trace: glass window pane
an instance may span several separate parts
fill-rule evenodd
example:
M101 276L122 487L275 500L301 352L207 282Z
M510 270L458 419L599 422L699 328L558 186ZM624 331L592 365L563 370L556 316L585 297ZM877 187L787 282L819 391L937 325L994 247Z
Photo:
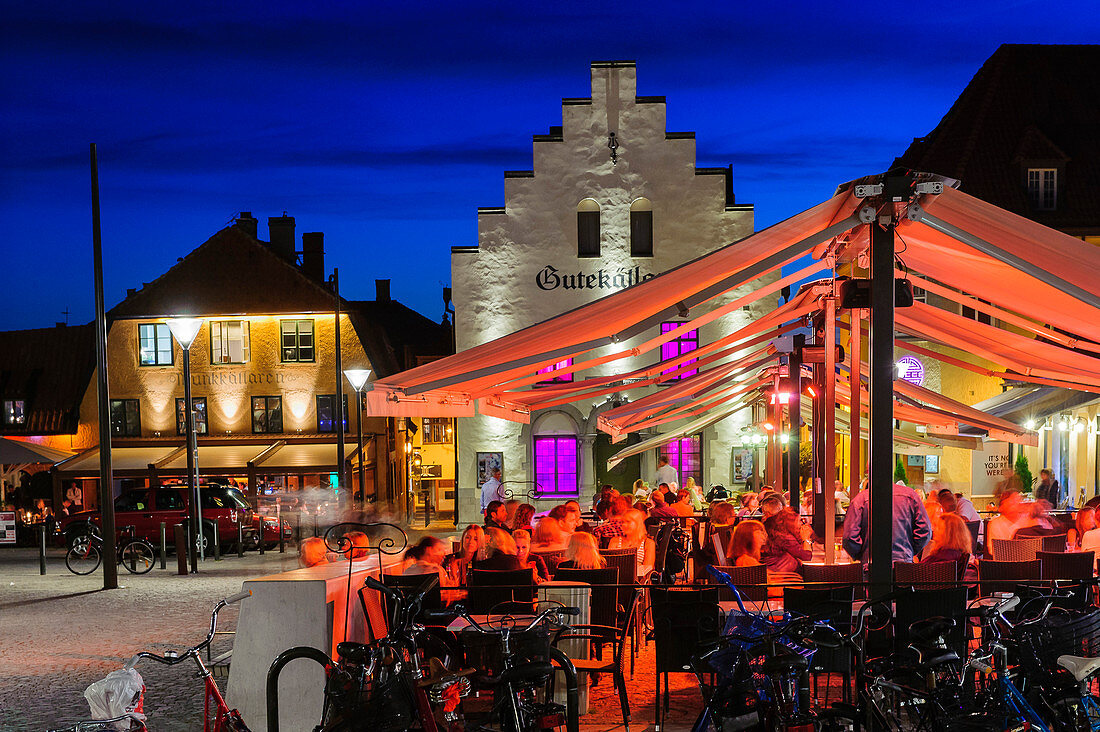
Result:
M267 399L267 422L268 432L277 433L282 432L282 424L281 401L281 397L272 397Z

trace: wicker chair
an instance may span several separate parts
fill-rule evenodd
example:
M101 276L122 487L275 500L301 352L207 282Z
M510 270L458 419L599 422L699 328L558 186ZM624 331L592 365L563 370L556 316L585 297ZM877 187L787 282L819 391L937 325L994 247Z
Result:
M827 564L803 563L802 568L803 579L807 583L826 583L838 585L858 585L864 581L863 565L858 562L843 564Z
M631 717L628 694L625 682L626 650L627 636L632 625L638 603L638 592L634 590L622 623L610 626L593 623L573 625L553 641L556 645L559 641L576 640L590 640L598 646L609 642L614 644L613 654L609 662L598 658L593 660L579 659L571 659L577 671L589 673L596 672L606 672L611 674L619 697L624 727L628 729ZM578 572L585 570L572 570Z
M1042 536L1042 545L1040 551L1050 553L1065 552L1067 541L1067 533Z
M729 575L733 583L738 589L743 599L755 601L767 601L768 586L768 577L766 565L734 566L715 565L714 568ZM720 601L734 601L733 592L724 584L718 584L717 580L708 573L709 583L717 584Z
M1037 536L1015 539L1002 539L996 538L990 539L993 560L1000 562L1025 562L1035 560L1037 552L1043 549L1043 538ZM1066 537L1063 536L1063 544Z
M656 690L655 703L656 729L662 728L663 711L667 711L669 704L668 673L689 673L692 656L698 652L701 645L719 637L722 629L720 610L718 604L718 589L714 587L695 589L676 587L667 588L655 586L649 589L652 597L651 614L655 645L654 663ZM662 677L665 683L663 696L661 690Z
M894 562L894 574L895 584L905 586L913 586L917 589L935 589L953 587L958 580L958 563L953 561L927 562L922 563Z
M618 610L616 587L600 587L600 585L614 585L618 583L618 570L612 566L602 569L578 569L565 567L557 570L554 576L555 581L586 583L591 585L590 610L590 621L593 626L616 627L619 623L620 612ZM603 639L604 644L613 641L613 637Z
M1093 577L1095 565L1095 553L1091 551L1070 553L1053 551L1039 551L1036 558L1041 561L1042 580L1088 580Z
M1022 583L1035 582L1041 580L1042 572L1040 560L1036 559L1029 561L997 561L984 559L979 561L979 577L980 595L989 596L995 592L1014 592L1017 585Z
M550 576L553 576L557 566L564 558L564 551L552 551L548 552L531 552L531 556L537 556L543 559Z

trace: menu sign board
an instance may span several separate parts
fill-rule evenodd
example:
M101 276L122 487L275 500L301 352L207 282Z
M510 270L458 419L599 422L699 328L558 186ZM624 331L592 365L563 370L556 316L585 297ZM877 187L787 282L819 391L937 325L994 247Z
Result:
M15 512L0 512L0 544L16 544L16 516Z

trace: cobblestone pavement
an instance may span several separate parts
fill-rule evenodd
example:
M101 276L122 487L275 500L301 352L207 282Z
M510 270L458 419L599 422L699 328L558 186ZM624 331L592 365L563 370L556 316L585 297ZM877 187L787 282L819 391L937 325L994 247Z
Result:
M166 571L156 568L146 575L134 576L119 568L119 590L102 591L102 570L80 578L65 568L62 549L50 550L46 576L40 576L36 549L0 549L0 698L0 730L42 730L69 725L89 717L89 708L82 694L88 686L119 667L136 651L181 649L201 641L207 633L210 612L217 600L240 591L243 580L297 568L296 553L234 556L217 563L208 558L197 576L178 576L171 561ZM202 730L203 689L190 666L167 667L147 661L138 667L146 684L145 709L151 729L163 732ZM238 609L230 606L219 614L219 630L235 630ZM230 648L231 636L219 636L214 642L214 656Z
M136 651L182 649L203 639L207 630L210 610L219 599L240 591L243 580L296 568L296 553L249 554L242 560L233 555L220 562L206 560L197 576L178 576L171 561L167 570L156 568L145 576L133 576L120 569L118 590L103 592L101 570L83 578L67 572L61 550L50 549L47 576L40 576L36 549L0 549L0 706L0 731L41 730L70 725L89 716L83 689L121 666ZM189 666L166 667L148 661L138 667L146 685L145 707L151 731L180 732L202 729L202 687ZM653 729L654 707L653 645L642 647L633 676L627 678L632 717L631 730ZM590 692L590 713L581 719L585 732L622 729L618 697L610 677L605 675ZM665 730L689 730L702 702L692 675L672 674L670 709L666 717ZM235 630L238 609L230 606L219 615L219 630ZM230 649L232 636L219 636L214 643L213 656ZM218 680L224 692L225 679Z

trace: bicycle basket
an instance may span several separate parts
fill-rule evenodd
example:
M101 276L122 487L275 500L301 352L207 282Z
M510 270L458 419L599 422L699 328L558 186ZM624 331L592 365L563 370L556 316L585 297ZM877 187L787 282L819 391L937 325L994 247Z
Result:
M479 632L475 628L469 627L463 630L459 636L465 655L465 665L476 669L488 676L498 676L504 668L504 663L501 634L496 632L488 633ZM517 661L523 661L537 658L544 659L549 658L550 642L550 628L545 622L536 627L522 632L513 632L509 640Z
M1037 669L1057 668L1057 658L1062 655L1089 657L1100 655L1100 610L1084 611L1053 610L1040 622L1019 630L1020 662L1028 666L1034 662Z
M392 676L383 681L369 680L360 691L356 678L348 676L333 676L326 684L326 694L329 704L324 722L321 729L325 732L401 732L410 728L415 718L416 710L414 696L404 675Z

